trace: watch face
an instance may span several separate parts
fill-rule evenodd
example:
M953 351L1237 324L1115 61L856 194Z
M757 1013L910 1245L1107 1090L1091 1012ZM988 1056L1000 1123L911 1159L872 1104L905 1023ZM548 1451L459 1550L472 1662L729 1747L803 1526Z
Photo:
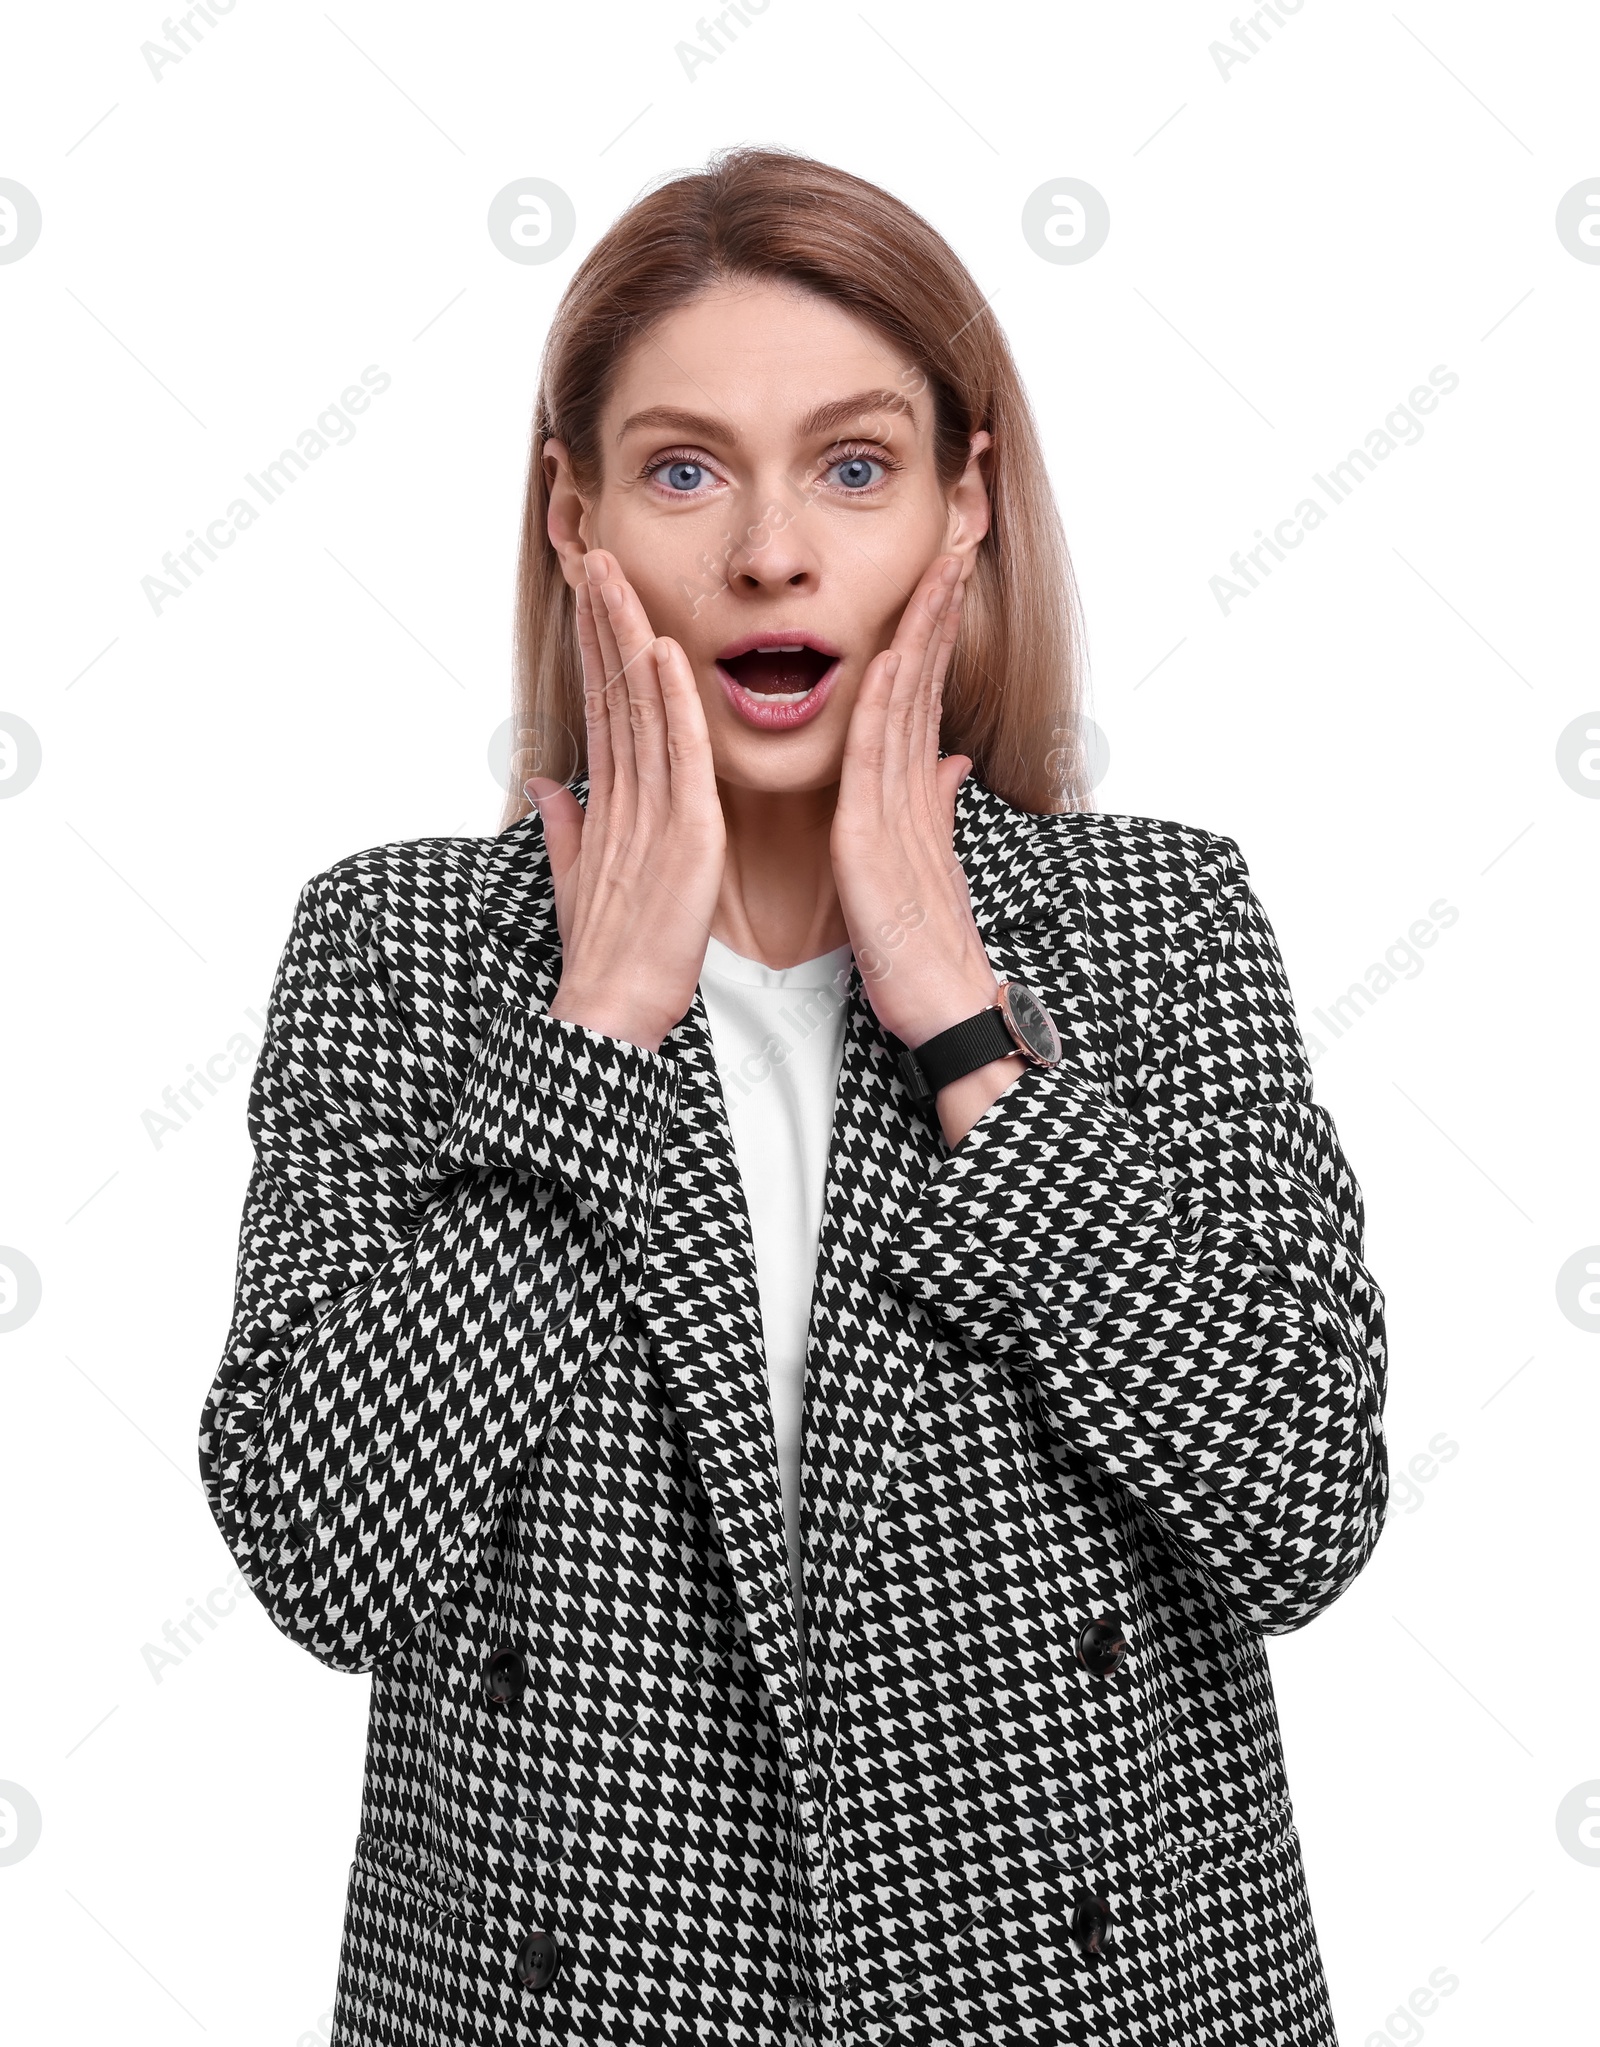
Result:
M1039 1062L1046 1065L1057 1063L1061 1056L1061 1042L1055 1025L1036 994L1024 984L1013 982L1004 985L1001 992L1002 1010L1018 1042Z

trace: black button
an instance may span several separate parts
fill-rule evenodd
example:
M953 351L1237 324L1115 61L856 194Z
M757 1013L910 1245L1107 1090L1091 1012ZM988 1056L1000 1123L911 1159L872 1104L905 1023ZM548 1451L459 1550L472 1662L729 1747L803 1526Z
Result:
M1098 1956L1104 1953L1111 1916L1110 1907L1105 1899L1093 1893L1082 1892L1074 1900L1071 1927L1072 1936L1086 1955Z
M486 1688L490 1700L497 1704L511 1703L520 1697L527 1680L527 1668L522 1654L514 1648L502 1648L490 1658L486 1672Z
M1100 1677L1108 1676L1122 1660L1128 1648L1120 1620L1112 1615L1099 1615L1087 1622L1081 1630L1077 1645L1078 1660L1091 1673Z
M542 1929L530 1933L523 1941L516 1957L515 1972L519 1982L525 1989L542 1990L550 1984L557 1972L560 1958L559 1945L554 1935Z

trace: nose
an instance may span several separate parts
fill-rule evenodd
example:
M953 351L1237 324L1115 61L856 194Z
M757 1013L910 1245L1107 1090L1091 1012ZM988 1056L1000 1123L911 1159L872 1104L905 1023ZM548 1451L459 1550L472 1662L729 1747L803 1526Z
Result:
M728 557L727 573L731 590L741 595L775 594L781 591L813 592L821 578L807 502L788 504L773 497L755 519L743 527Z

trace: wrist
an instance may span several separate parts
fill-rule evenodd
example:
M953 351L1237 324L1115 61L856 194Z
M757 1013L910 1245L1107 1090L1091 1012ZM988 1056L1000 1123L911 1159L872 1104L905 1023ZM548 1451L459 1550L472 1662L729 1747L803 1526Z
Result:
M898 1058L902 1079L914 1101L933 1103L947 1142L954 1147L977 1119L1032 1063L1047 1068L1058 1064L1064 1054L1059 1032L1037 991L1019 980L997 982L994 1002L974 1010L920 1042L911 1042Z
M999 998L999 982L985 961L980 968L938 983L926 990L907 991L895 1021L887 1025L904 1045L914 1049L945 1030L995 1006Z
M953 1150L994 1103L1024 1072L1027 1063L1019 1052L995 1060L950 1083L937 1093L936 1112L947 1147Z
M555 1020L571 1022L598 1033L655 1053L676 1019L665 1019L657 1006L646 1007L618 997L615 992L572 986L563 981L550 1001L547 1013Z

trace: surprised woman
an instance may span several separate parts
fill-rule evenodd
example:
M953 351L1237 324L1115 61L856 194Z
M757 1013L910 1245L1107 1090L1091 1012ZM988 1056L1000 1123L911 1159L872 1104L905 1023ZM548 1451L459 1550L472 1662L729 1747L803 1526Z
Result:
M1079 740L1081 657L1071 574L1024 390L984 295L941 236L883 189L802 156L739 149L635 203L578 265L547 339L519 571L519 726L530 746L499 833L389 843L344 857L304 885L281 960L248 1109L253 1147L230 1333L200 1428L209 1503L243 1573L279 1628L333 1670L371 1674L371 1723L333 2030L338 2047L513 2047L513 2043L1334 2047L1265 1647L1326 1609L1366 1564L1386 1512L1384 1297L1363 1262L1363 1199L1312 1082L1274 934L1235 841L1189 824L1093 811Z

